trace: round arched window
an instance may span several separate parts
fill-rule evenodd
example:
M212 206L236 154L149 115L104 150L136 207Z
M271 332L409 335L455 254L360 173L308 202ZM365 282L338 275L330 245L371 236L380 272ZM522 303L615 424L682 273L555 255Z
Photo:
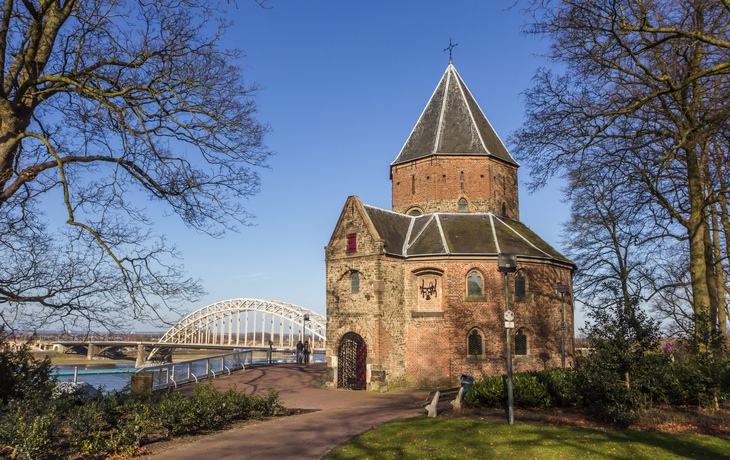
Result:
M477 329L473 329L468 336L468 355L478 356L483 354L483 341L482 337L480 333Z
M467 278L467 296L482 296L482 279L480 275L476 271L472 271Z
M465 198L461 198L458 203L458 211L461 212L468 212L468 204L466 199Z

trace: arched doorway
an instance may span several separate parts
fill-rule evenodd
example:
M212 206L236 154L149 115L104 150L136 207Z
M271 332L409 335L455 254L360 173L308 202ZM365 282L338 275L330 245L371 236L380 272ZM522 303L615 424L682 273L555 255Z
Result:
M339 388L358 390L366 390L366 370L367 348L365 343L361 336L353 332L349 332L342 337L338 352L338 373L337 380Z

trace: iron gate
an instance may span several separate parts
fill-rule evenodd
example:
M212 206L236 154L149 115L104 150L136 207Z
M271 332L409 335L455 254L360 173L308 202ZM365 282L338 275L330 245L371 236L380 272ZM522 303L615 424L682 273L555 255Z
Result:
M367 350L365 342L358 334L350 332L343 337L338 352L338 374L337 381L340 388L356 390L366 390L366 368Z

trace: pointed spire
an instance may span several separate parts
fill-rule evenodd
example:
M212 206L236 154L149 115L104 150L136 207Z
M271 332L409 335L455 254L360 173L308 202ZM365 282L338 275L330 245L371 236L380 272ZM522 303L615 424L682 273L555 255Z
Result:
M442 78L398 156L391 166L434 155L492 156L509 163L519 166L508 151L459 75L451 61Z

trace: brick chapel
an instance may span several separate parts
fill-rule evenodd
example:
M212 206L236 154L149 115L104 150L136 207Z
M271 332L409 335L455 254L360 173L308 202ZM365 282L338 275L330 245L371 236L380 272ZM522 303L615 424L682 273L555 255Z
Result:
M574 316L572 306L572 274L576 266L520 221L517 162L512 158L451 62L401 151L389 167L392 184L392 211L367 205L356 196L349 196L326 248L327 336L326 358L329 382L337 387L353 389L380 389L400 385L447 385L463 374L481 377L506 373L505 295L504 274L497 271L498 253L517 253L517 272L509 274L510 309L515 313L512 343L514 372L561 366L561 299L554 286L564 283L571 288L565 295L566 363L573 365Z

